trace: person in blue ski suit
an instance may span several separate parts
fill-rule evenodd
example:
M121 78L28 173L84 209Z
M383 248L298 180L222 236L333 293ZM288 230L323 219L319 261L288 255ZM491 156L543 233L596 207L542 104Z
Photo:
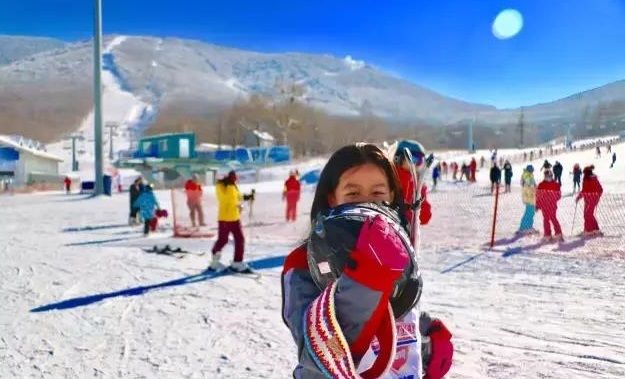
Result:
M148 236L152 219L156 217L156 210L160 210L160 206L154 194L152 185L148 184L140 194L136 201L135 200L134 206L139 209L139 213L144 221L144 235Z

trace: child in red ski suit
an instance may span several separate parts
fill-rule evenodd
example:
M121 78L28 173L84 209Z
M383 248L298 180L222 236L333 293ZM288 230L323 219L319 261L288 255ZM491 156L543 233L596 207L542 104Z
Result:
M584 168L583 173L582 189L576 199L576 202L583 198L584 200L584 235L594 235L601 234L597 220L594 213L602 195L603 189L597 177L594 173L594 166L592 165Z
M297 213L297 204L300 198L301 189L301 185L295 173L296 172L291 172L288 179L285 181L283 193L283 201L286 201L286 221L296 221Z
M559 183L554 180L554 176L551 170L548 169L544 171L544 179L538 186L536 192L536 209L541 211L543 215L544 238L548 240L552 239L551 227L553 224L554 234L553 239L560 241L562 240L562 230L559 222L557 218L557 203L561 198L561 187Z

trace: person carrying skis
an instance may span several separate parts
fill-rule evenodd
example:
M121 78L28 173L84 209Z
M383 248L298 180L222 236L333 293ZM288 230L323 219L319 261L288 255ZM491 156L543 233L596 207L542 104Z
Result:
M144 223L144 228L143 233L146 237L149 233L150 229L154 229L151 226L156 218L156 211L161 209L157 199L154 194L152 184L148 184L142 190L134 204L134 205L138 210Z
M563 241L561 226L557 218L557 203L561 198L561 185L554 180L554 176L551 170L548 169L544 171L544 179L538 186L536 190L536 210L540 210L543 214L544 240L547 241ZM554 234L552 238L551 227L553 224Z
M512 166L509 161L510 160L506 160L503 167L504 172L505 188L505 192L511 192L511 182L513 175Z
M536 183L533 174L534 168L531 164L526 166L525 170L523 172L521 180L522 192L522 200L525 206L525 210L521 220L519 229L517 233L522 235L529 234L533 234L537 232L534 228L534 221L536 198Z
M287 222L291 221L295 222L297 215L297 204L300 198L301 186L300 182L296 176L295 172L291 171L288 178L285 182L282 197L283 201L286 201L286 220Z
M470 162L469 167L470 174L469 179L470 182L476 182L477 160L473 157Z
M574 188L573 189L573 193L580 190L580 185L581 181L582 171L579 164L575 163L572 174L573 174L573 184Z
M490 172L491 189L491 193L492 195L495 191L496 187L500 184L501 178L501 170L498 165L497 162L493 162Z
M414 210L420 206L419 221L419 225L426 225L429 221L431 217L431 206L427 199L427 186L424 184L421 185L419 204L413 204L413 199L420 183L415 183L411 173L410 162L403 150L399 149L392 158L396 169L403 195L403 204L406 204L405 216L408 223L412 223L414 216ZM422 146L417 143L419 147L420 151L414 151L413 157L413 163L417 172L417 181L421 180L420 176L426 167L425 152Z
M556 161L553 167L553 174L557 183L561 185L561 180L563 169L563 167L559 161Z
M250 201L254 201L254 193L242 196L237 185L237 176L235 171L230 171L227 176L217 182L215 189L218 205L218 238L214 244L212 250L212 259L209 268L210 271L221 271L227 269L241 273L252 273L252 269L243 261L244 257L244 244L245 242L240 218L241 206L241 200ZM228 241L229 234L233 235L235 244L234 259L230 266L228 267L221 263L221 251Z
M610 168L613 168L616 161L616 153L615 151L612 155L612 162Z
M576 203L583 198L584 200L584 230L583 235L586 236L602 235L595 215L595 211L598 204L603 193L603 189L597 177L594 173L594 165L584 167L583 174L583 179L581 191L576 198Z
M203 213L202 202L203 192L200 180L198 174L194 173L191 178L185 184L185 191L187 198L187 205L189 210L189 214L191 221L193 227L196 227L196 214L200 226L206 226Z
M137 177L133 183L130 187L129 191L130 203L129 201L130 206L129 225L135 225L139 223L139 220L137 219L139 208L135 204L140 195L143 191L144 187L143 184L143 180L141 177Z
M333 378L419 378L442 379L451 367L453 355L452 335L442 321L418 310L422 284L415 252L401 220L402 192L392 163L377 146L369 144L355 144L343 147L334 153L322 171L311 209L311 233L308 240L287 256L282 271L282 319L290 330L297 348L298 363L292 377L310 379Z

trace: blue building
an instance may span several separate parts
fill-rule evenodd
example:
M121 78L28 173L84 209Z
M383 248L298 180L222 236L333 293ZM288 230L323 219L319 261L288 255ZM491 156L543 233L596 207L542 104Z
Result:
M137 158L144 158L148 157L168 159L192 158L196 158L195 145L195 133L170 133L144 137L139 142L138 149L134 156Z

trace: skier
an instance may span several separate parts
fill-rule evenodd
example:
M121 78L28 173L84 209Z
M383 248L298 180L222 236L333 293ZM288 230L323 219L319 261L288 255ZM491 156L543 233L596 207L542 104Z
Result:
M218 181L215 187L215 190L218 203L218 238L212 249L212 259L209 268L210 271L221 271L227 269L240 273L253 273L252 269L243 261L244 255L244 244L245 242L240 219L240 212L242 208L240 203L241 199L248 201L254 201L254 193L242 196L237 185L237 176L235 171L230 171L226 177ZM229 234L233 234L235 246L234 259L228 268L220 262L221 258L221 251L228 241Z
M530 151L530 161L534 160L534 151L532 151L534 150Z
M552 168L552 164L547 160L545 160L542 166L542 170L547 170Z
M458 164L456 162L452 162L451 167L452 165L452 171L453 175L452 178L455 182L456 181L458 180L457 176L458 170Z
M148 184L142 190L134 204L135 207L138 208L140 215L144 222L144 229L143 233L146 237L149 233L150 229L155 229L150 225L154 223L153 219L157 218L156 217L156 211L160 210L160 206L154 194L152 185Z
M433 185L432 191L435 191L437 187L438 179L440 178L441 174L441 169L440 164L437 164L432 171L432 175Z
M135 204L140 195L144 188L143 184L143 180L141 177L137 177L133 183L130 187L129 193L130 199L130 206L129 225L136 225L140 222L137 218L139 209Z
M531 164L526 166L525 170L523 172L521 180L522 192L522 200L525 205L525 210L517 233L522 235L529 234L533 234L537 232L533 227L534 221L536 198L536 183L533 174L534 168Z
M286 221L296 221L297 213L297 204L300 198L301 185L294 171L291 171L288 178L285 182L282 197L283 201L286 201Z
M601 150L600 146L596 146L596 158L601 158Z
M480 162L480 168L484 168L486 160L483 155L482 157L481 155Z
M616 153L615 151L612 155L612 162L610 168L613 168L616 161Z
M542 159L543 154L542 149L539 149L539 159Z
M406 208L404 213L407 223L411 223L413 219L414 210L418 204L412 204L415 193L420 183L415 183L411 173L410 163L406 156L404 150L397 150L393 158L403 195L403 202ZM427 185L421 184L420 202L419 225L426 225L429 221L431 217L431 206L427 199ZM424 170L426 166L425 156L425 152L422 146L415 142L420 151L414 151L413 157L413 163L417 172L417 180L421 179L419 176Z
M594 214L603 192L603 189L597 177L594 173L594 165L584 167L583 176L582 189L576 199L576 203L583 198L584 200L584 230L583 235L586 236L602 235L596 218Z
M560 185L562 184L561 180L563 169L563 167L559 161L556 161L553 167L553 172L555 179Z
M187 198L187 205L189 210L189 214L191 221L193 227L196 227L196 214L200 226L206 226L203 213L202 202L203 192L200 180L198 174L193 174L191 179L188 180L185 184L185 191Z
M582 173L582 171L579 164L575 163L572 174L573 174L573 183L574 187L573 189L573 193L580 190L580 185Z
M470 162L469 166L470 172L469 181L474 182L476 182L477 160L473 157Z
M561 185L554 180L554 175L552 171L548 169L544 171L544 179L538 186L536 192L536 210L540 210L543 213L544 241L563 241L561 226L557 218L557 203L561 197ZM551 231L551 226L553 224L554 232L553 238Z
M448 178L448 165L446 161L443 161L442 164L442 174L446 181Z
M526 162L527 160L527 153L525 150L523 153L523 161Z
M495 193L496 186L499 186L501 179L501 170L497 164L497 162L493 162L490 172L491 190L491 194Z
M607 149L607 153L611 153L612 152L612 148L611 144L608 144Z
M513 175L512 166L509 161L510 160L506 160L504 166L503 165L504 172L505 188L505 192L511 192L511 183L512 177Z
M66 193L66 194L70 194L71 192L71 184L72 182L70 177L68 176L67 175L64 179L64 185Z
M298 364L293 373L296 378L421 378L442 379L452 365L453 349L451 334L441 321L419 311L419 303L422 281L418 273L415 250L409 243L406 231L402 226L397 209L403 208L401 192L392 164L380 149L370 144L357 144L344 147L335 152L322 171L311 210L312 233L306 242L289 254L285 261L281 278L282 282L283 320L291 332L298 350Z

